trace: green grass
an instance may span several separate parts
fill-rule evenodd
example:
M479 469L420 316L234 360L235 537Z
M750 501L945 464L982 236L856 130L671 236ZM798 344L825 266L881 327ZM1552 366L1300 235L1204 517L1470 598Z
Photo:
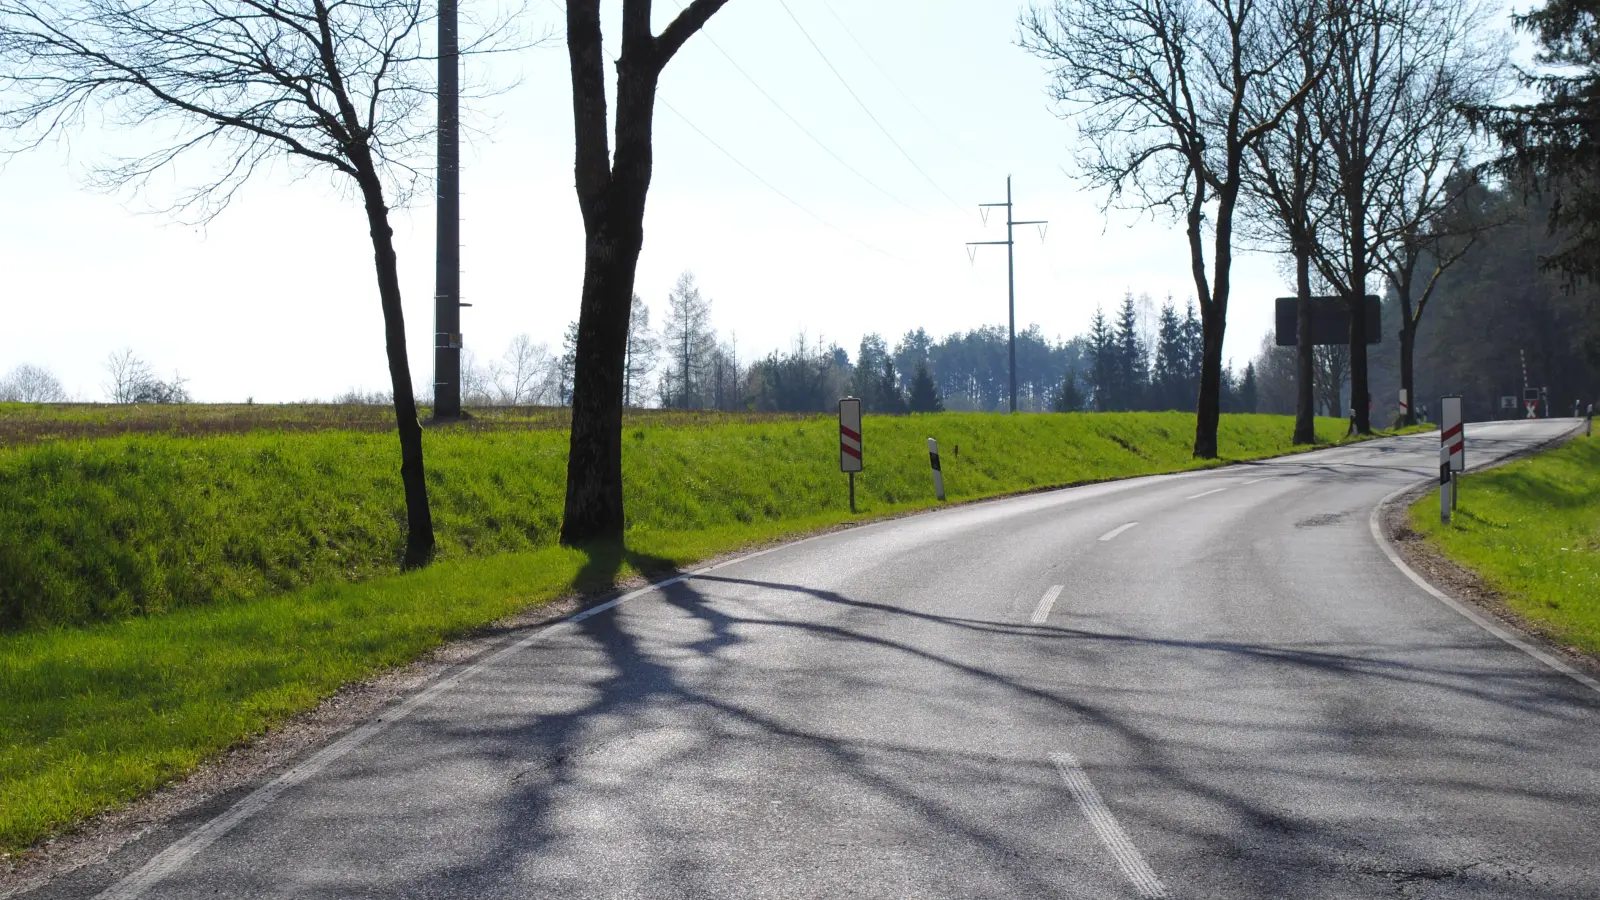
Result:
M1556 640L1592 654L1600 654L1600 438L1579 438L1560 448L1486 472L1467 476L1450 525L1440 524L1438 491L1417 502L1410 510L1411 524L1443 553L1473 570L1502 595L1510 608Z
M341 685L415 658L443 642L527 607L576 591L601 590L634 573L667 571L722 552L851 520L933 505L924 439L939 437L949 497L970 499L1036 487L1206 466L1188 456L1194 419L1186 414L1024 415L945 414L865 421L867 471L858 478L859 517L849 515L832 418L631 427L624 435L629 528L626 550L579 551L554 547L566 434L557 431L431 432L426 439L442 560L426 570L398 575L399 515L394 443L388 436L341 431L182 437L149 435L34 444L0 451L0 574L51 592L47 603L8 587L22 626L0 636L0 850L17 850L183 774L204 759L314 705ZM1288 452L1288 418L1228 415L1220 433L1225 459L1247 459ZM1345 423L1319 419L1319 436L1332 441Z

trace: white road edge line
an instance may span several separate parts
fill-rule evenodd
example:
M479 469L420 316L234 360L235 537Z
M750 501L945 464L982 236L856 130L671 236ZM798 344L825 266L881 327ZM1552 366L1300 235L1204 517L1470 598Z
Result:
M1164 900L1169 896L1164 885L1151 869L1104 802L1101 796L1073 755L1065 752L1057 752L1050 755L1069 792L1139 895L1143 900Z
M541 628L431 684L427 688L338 739L298 765L248 794L225 812L204 823L148 860L144 865L97 896L97 900L136 900L243 822L265 809L283 792L306 781L427 702L487 668L553 634L647 594L733 564L740 563L808 540L773 547L704 567L635 590Z
M1600 682L1588 676L1552 654L1533 644L1435 587L1403 561L1383 532L1380 521L1383 509L1396 498L1414 489L1415 483L1390 493L1374 507L1369 517L1369 528L1379 547L1392 564L1429 595L1507 644L1530 656L1561 674L1600 694Z
M1054 603L1064 589L1064 585L1054 585L1045 592L1032 615L1031 620L1032 624L1042 624L1046 622Z
M1136 521L1125 524L1114 529L1099 537L1098 540L1103 542L1112 540L1126 531L1140 524Z
M1226 488L1218 488L1207 491L1184 498L1187 500L1191 500L1200 498L1226 490Z

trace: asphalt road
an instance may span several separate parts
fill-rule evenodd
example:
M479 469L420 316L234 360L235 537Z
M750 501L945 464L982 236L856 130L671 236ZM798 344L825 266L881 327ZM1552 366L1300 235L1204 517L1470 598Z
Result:
M136 845L101 868L46 888L46 894L199 898L1055 897L1114 898L1600 897L1600 696L1496 638L1420 589L1387 559L1368 527L1380 498L1437 470L1437 435L1422 435L1249 465L969 505L819 537L718 567L532 636L393 709L173 846ZM1546 440L1572 423L1468 426L1470 462Z

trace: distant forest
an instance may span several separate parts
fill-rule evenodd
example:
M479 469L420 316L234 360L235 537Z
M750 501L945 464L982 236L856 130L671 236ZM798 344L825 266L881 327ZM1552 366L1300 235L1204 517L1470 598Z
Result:
M753 359L741 358L736 341L713 328L710 303L687 271L670 292L659 328L652 325L649 305L635 297L628 344L624 394L628 406L761 411L828 411L842 396L859 396L869 412L889 414L941 410L1000 411L1007 407L1007 339L1003 324L936 337L916 326L893 340L873 332L852 349L798 335L788 349ZM1434 415L1440 395L1460 393L1468 420L1523 417L1524 363L1528 386L1548 388L1555 414L1566 415L1600 397L1600 290L1540 269L1539 260L1560 246L1547 232L1548 202L1531 191L1485 188L1469 193L1456 214L1501 222L1442 275L1418 328L1417 403ZM1036 324L1017 332L1018 410L1035 412L1066 411L1194 410L1198 390L1201 330L1194 306L1129 293L1094 316L1087 333L1066 339L1047 337ZM570 401L576 329L570 328L558 354L520 334L502 356L486 361L469 351L464 358L464 398L468 405L567 405ZM1277 347L1269 331L1252 359L1230 361L1223 373L1223 411L1293 414L1295 401L1294 347ZM108 359L107 399L113 402L187 402L187 380L176 374L166 381L126 349ZM1390 424L1398 414L1400 312L1392 291L1383 294L1383 338L1370 357L1374 422ZM1314 395L1318 414L1343 417L1350 407L1348 347L1317 348ZM48 370L21 365L0 379L0 400L61 401L69 397ZM351 391L332 398L341 403L390 403L386 393ZM1515 409L1501 409L1503 397L1517 397Z
M950 410L999 411L1007 407L1007 340L1003 324L936 337L917 326L892 340L873 332L852 349L797 336L789 349L751 360L740 359L736 342L716 333L708 301L686 272L668 296L661 328L652 329L646 304L636 299L630 333L626 391L629 405L693 409L827 411L844 395L859 396L868 411L886 413ZM1517 188L1480 188L1466 194L1453 214L1502 223L1479 238L1466 255L1440 276L1417 337L1417 403L1434 415L1439 395L1461 394L1469 420L1520 417L1525 362L1527 385L1548 388L1554 413L1564 415L1600 396L1600 290L1540 269L1539 261L1560 245L1547 231L1548 200ZM1194 306L1131 293L1097 312L1086 334L1051 340L1034 324L1018 331L1016 351L1019 411L1194 410L1198 388L1201 332ZM1295 399L1294 347L1277 347L1269 331L1254 358L1230 361L1223 374L1223 411L1293 414ZM1398 416L1400 312L1392 290L1383 290L1383 340L1371 350L1374 422L1388 424ZM1344 417L1350 408L1348 347L1321 347L1316 352L1314 392L1318 414ZM570 339L562 356L550 358L548 402L564 403L572 359ZM479 372L477 402L495 402L492 373ZM1501 410L1501 397L1518 397L1515 410Z

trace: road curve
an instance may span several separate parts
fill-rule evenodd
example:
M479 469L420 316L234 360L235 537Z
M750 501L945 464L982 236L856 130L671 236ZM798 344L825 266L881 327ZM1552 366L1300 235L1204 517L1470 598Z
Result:
M107 864L46 886L37 896L493 898L1008 897L1133 898L1600 898L1600 696L1492 636L1420 589L1387 559L1368 528L1369 511L1385 496L1436 471L1437 435L1420 435L1181 476L1163 476L952 508L814 538L693 575L601 612L533 634L389 711L186 836L166 832L128 848ZM1556 436L1571 421L1468 426L1469 461L1480 462Z

